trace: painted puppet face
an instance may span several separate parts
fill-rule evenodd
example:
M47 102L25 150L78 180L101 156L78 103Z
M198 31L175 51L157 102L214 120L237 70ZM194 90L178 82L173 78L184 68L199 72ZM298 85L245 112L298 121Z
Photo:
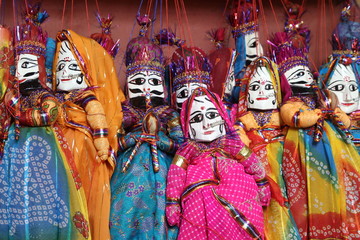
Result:
M235 85L234 65L234 61L236 52L234 51L233 51L231 59L230 66L226 81L225 85L225 89L224 94L231 95L232 93L232 91Z
M69 91L74 90L87 88L88 86L85 80L84 74L82 72L79 65L76 60L72 52L71 53L70 45L68 41L62 41L61 46L59 51L59 55L57 63L56 74L56 78L57 90L65 91Z
M187 100L188 98L196 88L201 87L207 88L206 84L190 82L191 83L184 84L175 91L176 95L176 105L177 109L181 109L183 102Z
M277 101L273 83L272 83L270 74L266 67L259 66L254 73L249 83L248 96L247 94L248 104L248 109L265 110L272 110L277 108Z
M249 34L247 34L245 35L245 39L246 57L246 66L247 66L258 57L262 55L263 55L263 49L259 41L258 32L253 32Z
M134 99L140 97L145 97L146 93L150 93L150 97L156 97L164 99L163 98L165 97L164 92L163 80L160 74L161 73L149 71L144 71L142 72L138 72L131 75L127 78L128 88L128 95L130 99Z
M314 81L313 75L312 74L310 70L307 66L296 66L286 71L285 74L284 74L289 83L291 87L295 87L310 88Z
M199 96L194 98L190 112L189 130L190 138L195 140L199 142L210 142L226 134L225 128L224 121L214 104L209 100L207 96Z
M346 113L350 113L358 109L359 101L359 92L357 83L356 78L351 65L344 65L339 63L335 66L333 75L328 81L328 89L334 93L337 97L339 102L339 106L341 110L342 110Z
M27 81L37 79L39 78L39 71L38 58L36 55L30 54L20 54L18 57L17 65L16 70L16 76L19 81L19 84L25 83Z

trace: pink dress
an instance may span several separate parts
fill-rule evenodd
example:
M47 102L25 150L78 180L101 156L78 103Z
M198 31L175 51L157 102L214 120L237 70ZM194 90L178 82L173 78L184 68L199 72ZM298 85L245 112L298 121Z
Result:
M179 226L179 232L178 239L262 239L264 234L263 213L262 206L269 204L270 194L269 186L265 177L265 171L258 159L251 152L238 137L229 134L210 143L200 143L190 139L179 149L171 165L168 173L166 194L167 198L166 214L169 224ZM225 110L220 112L223 118L227 118ZM186 129L183 134L188 137ZM228 119L224 121L229 124Z

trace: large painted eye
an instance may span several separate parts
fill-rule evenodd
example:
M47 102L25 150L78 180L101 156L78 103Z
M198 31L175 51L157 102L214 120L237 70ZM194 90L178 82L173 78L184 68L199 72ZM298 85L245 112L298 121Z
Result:
M209 119L213 119L219 116L219 113L215 111L211 111L209 112L208 112L204 115Z
M25 63L24 61L21 65L21 68L31 68L36 66L38 64L36 64L32 62L25 61Z
M249 90L252 91L256 91L261 87L257 84L253 84L249 86Z
M265 90L270 90L274 89L273 85L271 84L266 84L265 86Z
M356 84L352 84L349 86L349 90L353 92L354 91L358 90L358 86Z
M304 76L305 74L305 72L304 71L300 71L297 73L293 76L292 76L290 80L293 80L298 79Z
M203 119L203 115L200 113L197 114L193 117L190 119L190 123L198 123L202 121Z
M189 90L185 89L181 91L177 94L177 96L176 97L181 99L182 98L187 98L188 96L188 91Z
M130 80L129 83L137 85L143 85L145 83L145 79L143 78L137 78Z
M257 41L254 41L249 44L249 48L253 48L257 47Z
M78 64L74 63L73 63L69 65L69 69L75 71L80 71L80 68Z
M329 90L334 91L343 91L345 87L343 84L338 84L330 88L329 89Z
M155 78L151 78L148 80L150 85L155 86L162 85L162 80L160 79Z
M65 65L64 63L60 63L57 67L57 71L62 71L60 70L64 69Z

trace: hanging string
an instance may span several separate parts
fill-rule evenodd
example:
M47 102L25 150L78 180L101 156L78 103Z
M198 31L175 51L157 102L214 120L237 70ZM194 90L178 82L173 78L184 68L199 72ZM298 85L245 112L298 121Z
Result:
M225 7L223 12L223 16L226 16L228 6L229 2L229 0L226 0Z
M25 0L25 4L26 14L29 14L29 9L27 8L29 8L27 0Z
M64 0L63 8L62 17L62 22L61 29L64 29L64 20L66 5L66 0Z
M99 6L98 0L95 0L97 11L101 17L101 14Z
M160 29L163 29L163 21L162 17L163 11L163 4L162 0L160 0L160 18L159 16L160 20Z
M70 25L71 29L73 29L73 17L74 13L73 15L74 5L74 0L72 0L71 5L71 18L70 22L71 20Z
M277 28L277 29L281 29L280 25L278 21L277 16L274 9L272 2L272 0L269 0L269 1L271 8L275 21ZM284 6L283 0L281 0L282 3L285 9L286 9L285 4Z
M85 0L85 4L86 14L87 21L88 31L88 35L90 35L91 34L90 29L90 22L89 17L88 4L87 0Z
M13 0L13 18L14 26L17 26L16 17L16 9L15 0Z
M260 13L259 13L262 19L262 24L260 24L265 26L266 35L268 39L270 36L268 25L266 19L265 12L264 8L263 3L262 1L259 1L259 5ZM253 15L257 17L255 18L258 18L256 15L256 12L254 12L255 15ZM258 48L261 46L257 46L257 51L258 53ZM256 6L254 6L254 10L256 10Z
M152 20L155 21L157 15L158 1L159 0L156 0L156 1L154 5L153 16ZM154 22L151 26L151 31L150 38L151 40L154 36L154 30L155 26Z

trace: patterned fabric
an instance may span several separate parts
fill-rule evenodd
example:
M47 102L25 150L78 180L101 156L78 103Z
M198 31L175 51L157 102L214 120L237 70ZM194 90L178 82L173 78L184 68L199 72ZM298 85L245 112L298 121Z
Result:
M320 110L314 108L315 99L308 96L293 97L281 107L281 115L285 123L290 126L287 133L284 144L283 168L290 208L299 230L302 239L359 239L360 202L358 197L360 186L359 178L360 174L358 162L360 157L353 145L343 141L343 133L328 120L323 123L322 138L317 143L314 139L317 121L322 114ZM295 114L299 116L298 128L294 127L293 118ZM305 102L313 102L313 107Z
M21 126L19 140L15 140L15 134L14 125L11 125L8 138L5 144L4 150L5 154L0 167L0 239L91 239L88 226L89 222L84 191L67 144L58 128L49 126L34 127L30 126ZM44 90L37 99L30 97L23 98L20 100L26 102L30 106L41 106L41 102L45 102L49 94ZM81 226L75 222L80 217Z
M200 143L189 139L178 151L170 168L167 180L168 185L166 190L167 200L166 213L169 224L180 226L178 239L263 239L264 233L262 205L267 205L270 198L270 194L267 181L263 182L265 175L265 171L255 156L240 140L237 135L233 136L234 130L228 118L227 113L219 98L202 88L217 108L220 114L226 123L225 127L228 134L209 143ZM184 103L181 115L181 119L185 137L189 137L188 124L191 104L194 94Z
M115 171L111 181L111 189L112 199L111 204L110 229L112 239L176 239L177 233L177 228L168 226L165 217L165 198L166 178L173 155L183 138L178 113L167 106L161 106L151 109L146 112L126 104L123 105L124 117L123 126L127 134L120 137L119 143L121 150L117 158L117 163ZM144 120L147 113L154 113L160 126L155 140L148 135L140 128L148 123ZM156 145L159 167L159 171L155 173L153 163L153 152L152 148L154 141ZM134 155L129 164L127 170L123 173L123 168L126 162L132 154Z
M280 114L278 110L273 110L268 112L270 117L268 121L264 124L260 126L258 118L254 111L248 111L237 119L244 124L246 133L251 141L249 146L257 155L261 161L266 171L271 188L271 197L270 205L264 209L264 217L265 233L266 239L281 239L285 240L292 239L300 239L297 227L289 210L286 188L282 173L282 163L284 136L281 126Z

